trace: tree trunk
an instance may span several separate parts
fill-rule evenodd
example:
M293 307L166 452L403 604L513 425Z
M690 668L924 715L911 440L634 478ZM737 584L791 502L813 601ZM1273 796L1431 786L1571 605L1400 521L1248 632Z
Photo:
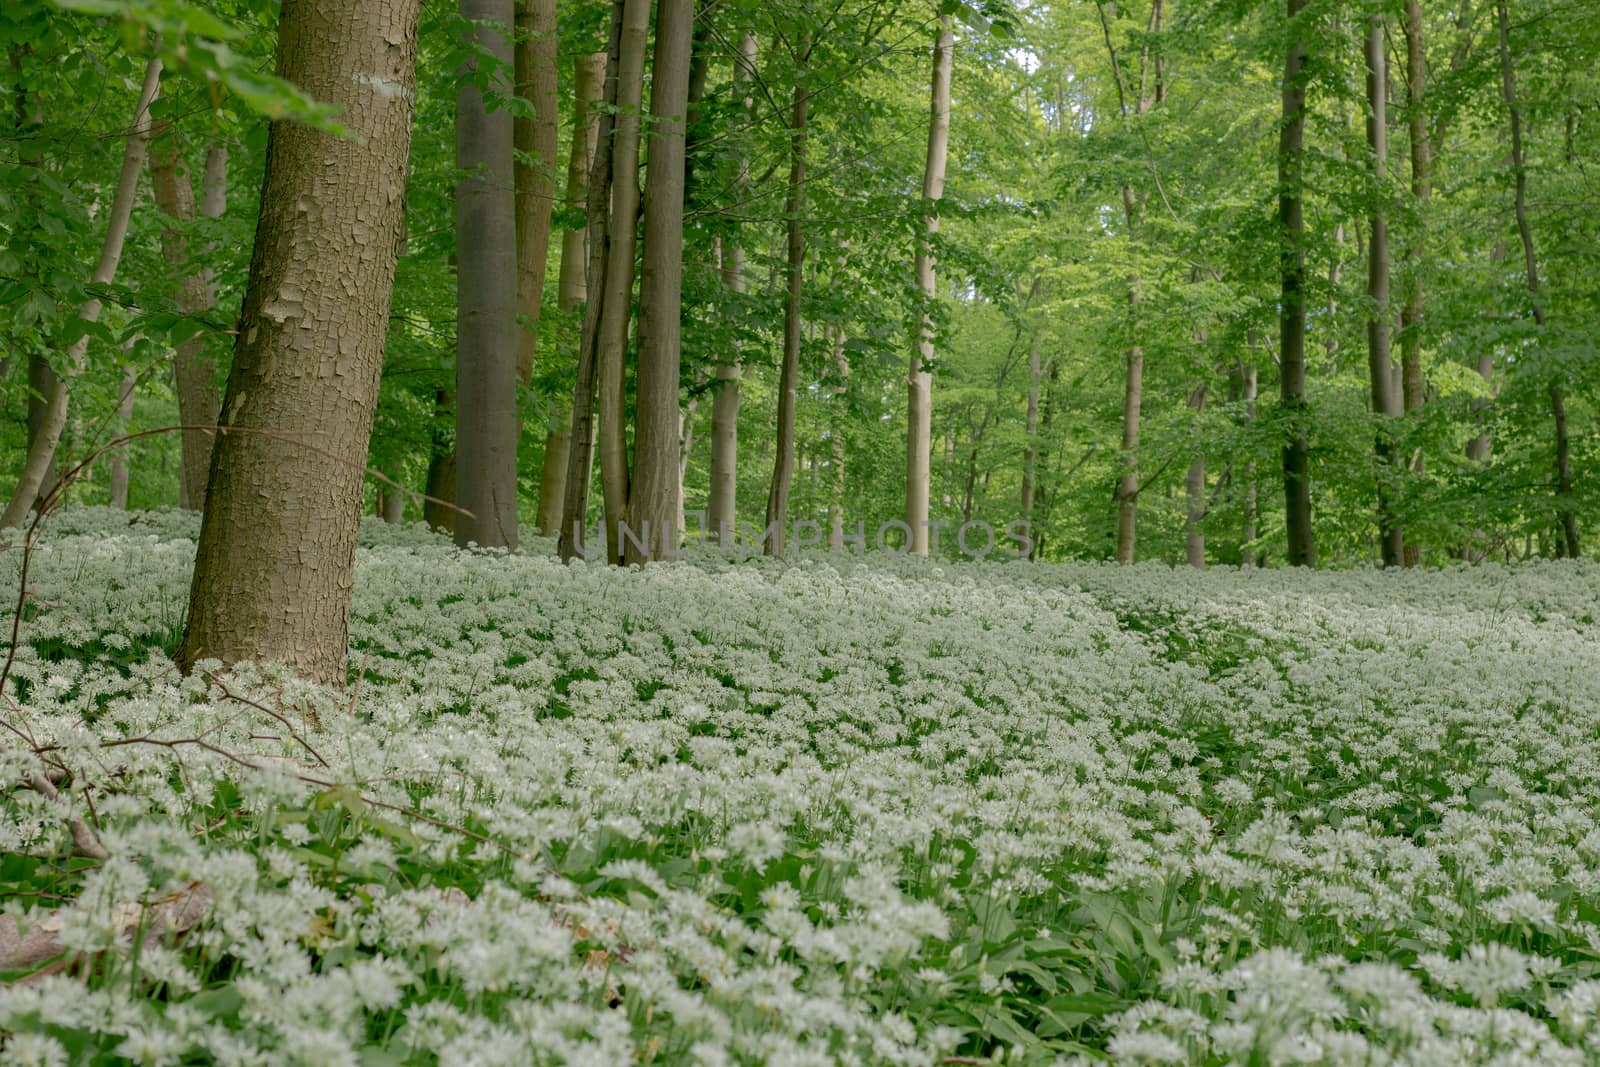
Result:
M1515 73L1510 51L1508 18L1506 0L1498 0L1496 5L1503 91L1509 114L1515 187L1515 216L1524 254L1526 278L1534 320L1541 334L1545 324L1534 240L1527 212L1527 174L1522 138L1522 116L1516 92ZM1548 385L1555 436L1558 514L1563 536L1562 547L1567 558L1579 558L1581 548L1575 513L1571 509L1572 480L1568 431L1563 392L1559 379L1553 378Z
M38 352L30 352L28 359L28 383L29 389L26 421L27 439L30 451L41 438L50 406L50 401L58 385L58 379L48 360ZM33 503L35 504L54 491L59 481L59 470L55 458L55 449L51 449L51 456Z
M1368 355L1372 410L1382 420L1393 420L1401 414L1401 397L1397 395L1391 363L1389 253L1386 195L1387 131L1387 62L1384 19L1380 14L1370 17L1365 52L1368 103L1367 138L1371 155L1369 163L1375 191L1370 214L1371 229L1368 250ZM1381 424L1376 442L1378 527L1383 565L1389 567L1403 564L1404 535L1390 508L1390 481L1395 467L1393 429Z
M453 415L451 409L452 399L447 390L437 390L433 420L433 435L425 481L423 508L423 517L426 524L435 531L453 534L456 518L454 506L456 479L456 457L453 445Z
M575 59L575 98L573 132L566 182L566 206L575 212L584 206L588 173L598 133L598 113L592 105L602 90L606 53L596 52ZM541 475L538 523L542 534L553 537L559 533L571 439L571 420L569 412L563 424L547 433L544 461ZM558 282L559 307L565 313L586 300L586 233L583 227L571 227L564 230Z
M831 354L840 380L835 389L833 420L830 429L833 484L830 511L829 549L833 552L842 552L844 545L844 505L846 494L846 446L844 432L846 424L848 384L850 368L845 352L845 332L842 324L835 324Z
M1138 454L1143 382L1143 349L1139 341L1138 305L1140 301L1140 279L1136 270L1130 279L1127 298L1132 341L1126 355L1121 470L1114 497L1117 507L1115 557L1120 564L1130 564L1135 560L1136 544L1138 481ZM1165 98L1166 87L1159 51L1155 55L1155 77L1153 87L1150 80L1151 39L1162 29L1163 7L1161 0L1152 3L1139 70L1135 112L1138 117L1147 115L1154 105ZM1121 120L1125 128L1129 121L1128 90L1124 87L1121 67L1111 35L1109 23L1101 7L1101 24L1116 86ZM1129 243L1137 233L1139 199L1131 185L1123 184L1121 191Z
M1036 338L1029 351L1029 379L1025 423L1025 447L1023 459L1021 494L1021 519L1031 525L1034 507L1035 479L1038 451L1039 400L1041 377L1041 355Z
M516 95L532 105L533 117L518 116L513 120L516 264L516 303L520 329L517 335L517 378L525 388L531 383L550 241L558 134L556 0L514 0L517 37L514 48Z
M652 74L651 129L647 154L648 183L644 197L644 244L640 288L639 344L635 412L635 446L626 517L634 537L625 545L625 561L634 564L676 558L680 533L678 528L679 498L681 300L687 111L695 5L694 0L659 0Z
M602 313L607 293L606 277L610 259L614 118L617 100L622 36L627 0L613 0L611 13L603 91L598 112L596 138L586 194L586 295L574 389L570 442L558 550L563 561L585 552L585 530L593 459L598 440L595 406L600 366L599 355Z
M518 513L517 320L518 257L513 157L513 119L508 109L494 108L471 78L466 78L457 92L455 146L458 174L455 199L457 262L456 457L456 502L459 508L454 534L457 545L515 549ZM516 0L460 0L460 16L469 23L468 38L472 47L510 70L513 64L512 32ZM465 74L475 67L476 59L470 59Z
M635 266L636 228L639 206L638 158L643 77L650 20L650 0L625 0L619 55L611 183L612 200L605 288L598 344L599 439L606 542L609 560L620 565L624 559L620 524L625 520L630 492L630 475L627 444L626 357Z
M1253 460L1241 464L1243 492L1241 496L1241 512L1242 516L1240 557L1242 566L1252 566L1256 560L1253 544L1256 539L1257 495L1256 470ZM1254 423L1256 415L1257 387L1257 368L1240 361L1233 377L1232 398L1243 404L1243 417L1246 424Z
M736 340L727 350L728 358L719 362L715 371L717 382L713 399L711 442L710 492L707 520L719 544L728 545L735 536L737 520L738 417L740 405L740 353ZM733 73L734 98L743 104L743 122L752 122L754 111L750 90L756 55L756 37L748 31L741 36ZM724 285L735 295L745 292L745 253L736 228L722 245L721 273ZM742 203L749 180L749 155L740 145L729 192L734 203Z
M369 0L333 5L287 0L280 16L276 73L313 98L340 108L340 120L355 136L340 137L288 119L271 123L256 239L198 545L185 635L175 657L185 670L201 659L278 661L315 682L344 682L350 595L364 471L377 397L403 210L413 105L420 0Z
M1290 426L1281 457L1284 475L1287 560L1291 566L1316 566L1316 555L1312 522L1305 374L1305 265L1303 199L1304 131L1306 102L1302 16L1306 0L1286 0L1290 36L1282 84L1282 126L1278 150L1281 293L1280 316L1280 399Z
M1143 351L1140 345L1132 345L1126 355L1124 400L1122 416L1121 473L1116 491L1117 517L1115 555L1118 564L1129 565L1135 560L1138 484L1137 456L1139 441L1142 400ZM1130 306L1130 317L1136 313L1139 296L1137 288L1130 288L1127 299Z
M810 48L810 36L802 33L799 45L800 72L794 89L790 152L790 171L785 212L787 219L787 291L784 316L784 348L778 389L777 426L774 468L765 515L767 538L764 543L766 554L780 558L785 555L789 499L795 456L795 409L798 397L799 360L802 342L801 304L805 247L802 217L805 200L805 165L809 96L804 74Z
M1186 558L1189 565L1196 569L1204 569L1206 562L1206 544L1204 523L1206 516L1206 469L1204 455L1197 455L1186 472ZM1197 415L1205 410L1206 386L1200 383L1190 390L1186 403Z
M1402 381L1403 408L1408 412L1420 407L1427 396L1421 367L1424 303L1421 261L1428 225L1432 167L1430 136L1426 106L1425 35L1421 0L1407 0L1405 11L1407 47L1407 97L1411 174L1411 190L1418 219L1417 228L1406 248L1406 301L1401 313ZM1420 544L1406 543L1404 553L1405 566L1411 567L1420 564ZM1420 452L1412 468L1420 472L1423 464Z
M934 355L932 313L924 313L910 364L908 383L908 432L905 521L910 530L909 550L915 555L928 555L931 445L931 371L927 368ZM935 272L932 243L940 225L934 207L942 197L949 137L951 72L953 60L953 33L950 15L942 14L939 21L939 32L933 52L929 134L923 188L924 211L923 233L916 247L915 270L922 299L930 304L935 298Z
M118 510L128 510L129 472L127 450L125 445L114 450L110 458L109 485L109 506ZM119 384L119 399L114 426L114 437L127 434L133 412L134 392L138 379L132 374L125 374Z
M119 177L107 218L107 231L90 281L102 287L113 280L122 252L151 130L150 107L158 92L162 65L160 59L151 59L147 65L141 91L128 131ZM0 529L20 526L34 506L46 476L53 463L60 435L67 421L68 376L78 373L84 363L89 341L87 333L74 342L65 356L65 373L53 376L38 422L36 435L30 435L29 447L15 489L0 518ZM90 324L98 320L102 302L92 297L80 307L79 318Z
M199 334L178 344L174 354L174 370L179 413L181 457L181 495L185 507L203 511L214 433L193 427L215 426L222 401L216 385L216 369L206 354L207 338ZM155 200L160 211L180 224L192 221L196 215L193 190L176 133L159 136L152 147L150 165ZM183 314L200 315L216 306L211 273L205 262L211 250L197 258L190 253L180 226L164 226L162 236L163 253L170 269L181 274L176 302ZM226 148L215 143L208 148L202 179L200 214L211 219L220 218L226 206Z

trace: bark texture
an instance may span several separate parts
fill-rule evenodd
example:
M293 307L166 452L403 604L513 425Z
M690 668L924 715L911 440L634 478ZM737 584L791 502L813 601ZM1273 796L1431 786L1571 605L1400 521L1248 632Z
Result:
M924 314L910 362L908 379L906 504L905 521L910 530L910 552L926 557L929 547L929 501L931 477L931 374L929 367L934 355L932 316ZM922 193L925 206L922 236L918 243L915 260L916 280L923 299L930 302L935 298L935 269L932 243L940 225L933 207L942 197L949 138L951 69L953 60L953 30L950 16L942 13L934 49L931 80L929 136Z
M20 526L36 502L45 479L54 462L55 451L68 416L68 376L77 373L85 359L89 339L87 333L72 344L64 360L65 374L52 375L34 435L30 434L29 445L15 489L0 518L0 529ZM159 90L162 65L159 59L149 60L134 115L128 129L119 177L107 217L107 230L91 280L99 286L112 282L122 254L140 173L144 166L151 128L150 107ZM78 317L90 324L98 320L102 302L92 297L81 306Z
M456 163L459 172L455 197L455 223L457 244L456 503L459 508L454 533L456 544L515 549L517 542L517 446L520 435L517 413L517 237L513 158L513 118L504 107L491 110L479 86L464 80L456 99ZM474 46L510 70L513 63L512 29L516 0L461 0L460 11Z
M1280 308L1280 400L1289 424L1281 458L1284 478L1287 561L1291 566L1316 566L1316 554L1312 520L1305 384L1305 264L1303 204L1302 197L1306 92L1303 14L1306 0L1286 0L1289 34L1282 85L1282 124L1278 152L1281 299Z
M284 119L272 123L253 255L199 540L186 631L175 658L186 669L200 659L281 661L303 677L326 683L343 682L355 545L402 218L413 105L420 0L371 0L331 5L308 0L284 0L279 24L277 73L314 98L341 107L341 122L358 136L339 137Z
M627 540L624 558L629 564L676 558L678 547L681 415L679 398L683 232L687 114L695 5L693 0L659 0L652 73L651 126L647 157L648 184L644 196L644 243L640 290L639 348L635 413L635 446L626 518L638 540Z

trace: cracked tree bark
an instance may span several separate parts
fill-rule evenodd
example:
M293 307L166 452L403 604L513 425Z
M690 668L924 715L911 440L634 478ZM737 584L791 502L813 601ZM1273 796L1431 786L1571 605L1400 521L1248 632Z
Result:
M186 631L175 658L185 670L201 659L278 661L310 680L331 684L344 682L350 596L364 472L381 370L403 207L413 108L420 0L360 0L338 4L285 0L280 18L276 72L314 98L341 107L340 121L357 136L343 138L288 119L272 122L255 244L199 540Z

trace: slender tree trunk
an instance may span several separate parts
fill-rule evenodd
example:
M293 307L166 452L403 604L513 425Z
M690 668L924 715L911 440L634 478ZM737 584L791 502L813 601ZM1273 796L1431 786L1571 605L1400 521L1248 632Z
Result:
M1135 560L1136 547L1138 480L1138 455L1142 401L1144 352L1139 340L1138 305L1140 301L1140 279L1136 270L1130 279L1127 300L1132 341L1126 355L1121 462L1121 472L1114 496L1117 507L1115 557L1120 564L1130 564ZM1161 0L1152 3L1139 69L1135 114L1141 118L1165 97L1166 87L1159 50L1155 54L1155 77L1153 86L1150 78L1151 38L1162 29L1163 7ZM1103 6L1101 24L1117 90L1120 117L1125 128L1129 123L1128 89L1124 88L1121 68ZM1121 193L1130 245L1137 233L1139 198L1132 186L1124 184Z
M377 397L401 226L412 120L420 0L368 0L332 5L286 0L280 16L276 73L313 98L339 108L340 121L354 136L336 136L288 119L271 123L257 232L197 551L186 632L175 657L186 670L201 659L281 661L301 676L326 684L344 682L350 594L364 471Z
M432 439L424 491L423 517L426 524L435 531L454 534L456 512L454 507L456 480L456 456L453 444L453 422L452 399L448 391L441 389L436 392Z
M678 446L677 514L675 529L682 538L687 536L686 497L686 480L695 441L694 426L699 401L697 396L691 396L681 407Z
M708 522L720 544L727 545L735 536L737 520L738 417L740 405L740 353L736 341L727 348L727 358L718 363L712 414L710 488ZM734 95L743 105L743 120L748 123L754 115L750 86L756 58L756 37L748 31L741 36L733 72ZM736 228L722 245L721 273L724 285L735 295L745 291L745 254ZM736 204L742 204L749 181L749 155L741 145L734 167L733 180L730 184L731 197Z
M1427 234L1432 186L1432 159L1426 100L1425 34L1421 0L1407 0L1405 12L1407 48L1407 98L1411 172L1411 190L1418 218L1417 229L1406 246L1406 302L1401 314L1402 384L1403 406L1408 412L1420 407L1427 397L1421 366L1421 352L1423 335L1424 292L1421 270L1422 251ZM1420 544L1406 543L1404 554L1406 567L1420 564ZM1421 473L1423 462L1419 452L1413 468Z
M676 557L678 546L679 484L681 303L687 108L693 45L694 0L659 0L652 74L651 127L647 156L648 183L644 197L644 251L640 285L639 349L635 413L635 447L626 518L637 540L629 539L625 546L626 563L643 563Z
M1496 5L1504 98L1509 112L1515 185L1515 216L1524 253L1526 280L1534 320L1541 333L1545 324L1534 240L1527 212L1527 172L1522 137L1523 120L1517 95L1514 67L1510 51L1508 17L1506 0L1498 0ZM1567 558L1579 558L1581 548L1575 513L1571 509L1572 478L1568 429L1563 392L1559 379L1552 378L1548 385L1555 434L1558 516L1563 536L1562 548Z
M517 37L514 47L516 95L532 104L532 117L517 116L513 121L517 312L521 327L517 336L517 378L525 388L531 383L548 257L554 196L558 131L556 0L514 0Z
M1023 459L1021 494L1021 518L1031 525L1034 510L1035 478L1038 450L1039 398L1042 372L1040 348L1036 337L1029 350L1029 384L1027 396L1025 423L1025 434L1026 442Z
M626 518L630 487L627 439L626 359L635 269L636 226L640 202L638 163L643 78L651 7L649 0L625 0L618 73L611 183L612 198L606 278L598 347L599 441L607 550L611 562L621 564L624 558L620 525Z
M1367 136L1371 156L1369 163L1375 189L1370 218L1371 226L1368 257L1368 354L1372 409L1381 420L1393 420L1401 414L1401 398L1397 393L1391 366L1389 252L1386 196L1387 130L1387 61L1384 18L1380 15L1370 17L1365 52L1368 97ZM1391 491L1386 483L1392 478L1395 462L1392 428L1381 425L1376 442L1378 523L1382 560L1386 568L1403 564L1404 535L1388 504Z
M908 432L905 521L910 530L909 551L920 556L928 555L931 445L931 372L928 368L935 352L931 312L923 314L908 377ZM935 206L942 197L950 123L950 88L953 57L953 30L950 16L942 13L933 53L929 134L923 189L924 210L923 233L918 243L915 261L916 278L923 300L931 303L935 298L935 270L932 244L939 227Z
M1133 345L1128 350L1126 356L1121 445L1122 470L1116 492L1117 510L1116 559L1119 564L1126 565L1133 563L1135 558L1138 487L1138 454L1142 402L1143 346ZM1135 315L1140 296L1136 284L1127 293L1131 319ZM1125 190L1125 196L1131 196L1131 190Z
M585 530L593 460L599 439L595 411L599 379L602 310L607 298L607 279L613 223L611 218L614 124L618 95L623 28L626 17L626 0L613 0L601 105L598 109L597 131L586 196L587 289L574 390L571 437L558 548L561 559L568 560L585 551Z
M108 285L113 279L121 257L151 129L150 107L158 92L162 65L159 59L151 59L147 65L142 87L125 143L121 169L108 215L106 234L91 279L95 285ZM0 529L20 526L36 502L45 477L53 462L55 451L68 415L68 376L77 373L84 364L89 339L87 333L72 344L64 360L65 374L55 375L41 412L36 435L31 437L18 482L0 518ZM102 305L97 298L90 298L80 307L79 318L89 323L97 322Z
M574 212L584 207L588 174L598 134L598 113L592 105L602 91L606 54L598 51L575 59L575 99L573 133L566 182L566 206ZM570 412L561 426L548 431L541 477L538 522L541 533L551 537L559 534L571 443L571 420ZM559 308L565 313L586 300L586 228L570 227L564 230L558 283Z
M37 169L43 165L43 150L39 142L38 132L43 125L43 115L37 96L28 88L23 58L30 52L26 45L12 44L8 51L13 76L14 118L18 159L22 166ZM28 451L40 438L51 396L56 388L56 375L47 358L37 351L30 351L27 358L28 392L26 423ZM37 284L41 283L32 248L41 236L37 220L40 213L34 196L24 193L16 243L30 267L27 274ZM53 492L59 480L53 449L51 459L42 478L35 502Z
M1205 520L1207 507L1206 496L1206 468L1204 455L1197 455L1189 467L1186 476L1186 558L1189 565L1196 569L1204 569L1206 562ZM1197 414L1204 411L1206 396L1206 386L1199 383L1190 390L1187 400L1188 406Z
M37 352L30 352L28 359L28 380L29 390L26 423L29 452L41 440L49 411L51 399L58 387L58 378L47 359ZM34 500L35 504L54 491L59 481L59 472L54 448Z
M779 383L775 461L765 516L768 539L764 542L766 554L780 558L785 556L789 498L795 457L795 409L798 396L799 360L802 342L802 292L805 245L802 217L805 200L805 159L809 98L804 72L810 49L810 35L801 34L798 59L802 70L794 87L790 150L790 171L785 211L787 218L787 289L784 320L784 347Z
M129 472L127 450L124 446L116 449L111 455L109 477L109 504L113 509L128 510ZM134 395L137 379L133 374L125 374L119 384L119 401L117 409L114 432L117 437L127 434L133 411Z
M831 552L841 552L844 546L844 505L847 487L846 476L846 445L844 433L847 421L846 406L850 368L845 352L845 331L842 323L833 326L832 355L839 381L834 388L834 409L830 432L832 467L832 498L830 502L830 520L829 547Z
M1280 319L1280 399L1289 421L1288 438L1283 448L1287 561L1292 566L1316 566L1316 555L1312 522L1305 375L1305 262L1302 190L1303 184L1305 107L1306 101L1302 15L1306 0L1286 0L1290 34L1282 85L1283 122L1278 151L1281 290Z
M1419 408L1426 398L1421 366L1422 326L1424 310L1424 293L1421 275L1421 256L1428 227L1429 202L1432 194L1432 154L1426 102L1425 34L1421 0L1406 0L1408 130L1410 145L1411 188L1418 216L1418 231L1408 243L1406 251L1407 271L1406 300L1401 316L1401 328L1404 410L1409 411Z
M495 107L472 79L464 79L457 94L455 151L458 173L455 202L457 252L456 501L459 508L454 534L457 545L515 549L517 543L518 495L517 444L520 435L517 412L517 256L512 115L507 109ZM512 31L516 0L460 0L460 15L471 24L467 35L474 49L510 70L513 64Z
M1254 546L1257 535L1257 487L1255 463L1252 459L1240 465L1243 490L1241 497L1241 512L1242 516L1240 557L1242 566L1253 566L1256 560ZM1233 377L1232 398L1243 405L1243 417L1246 424L1253 423L1256 417L1257 387L1257 368L1240 360Z
M204 263L210 252L208 248L197 263L187 246L181 227L195 218L194 192L176 133L159 136L152 146L150 164L154 194L158 209L181 226L164 226L162 236L163 253L169 267L180 275L177 298L179 309L186 314L202 314L216 306L210 270ZM206 356L207 338L199 334L178 344L173 358L180 423L186 427L215 426L221 403L213 362ZM201 510L204 506L214 433L188 427L180 433L182 497L186 507ZM215 143L208 148L201 186L200 215L213 219L221 217L226 205L226 148Z

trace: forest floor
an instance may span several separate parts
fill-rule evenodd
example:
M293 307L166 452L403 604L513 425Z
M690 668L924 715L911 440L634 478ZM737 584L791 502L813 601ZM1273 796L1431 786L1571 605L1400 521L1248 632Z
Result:
M1600 1062L1600 647L1594 562L1380 574L872 560L736 563L713 557L633 571L559 563L533 548L513 557L462 554L423 529L364 525L350 632L359 682L340 693L254 669L181 678L166 657L182 624L196 523L192 516L75 509L58 516L32 559L31 596L1 718L0 863L0 1058L13 1063L624 1064L1252 1063L1577 1064ZM41 766L30 745L72 774L26 789ZM69 856L77 826L108 858Z

